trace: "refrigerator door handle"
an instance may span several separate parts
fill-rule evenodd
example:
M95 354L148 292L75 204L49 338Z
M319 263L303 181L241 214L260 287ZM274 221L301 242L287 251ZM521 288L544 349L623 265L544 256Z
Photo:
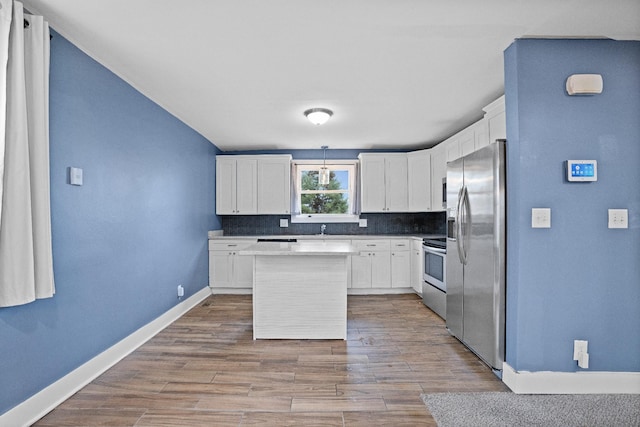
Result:
M467 261L469 237L469 225L468 221L470 214L468 190L466 186L463 186L460 191L458 210L457 215L458 219L457 228L458 233L457 240L458 254L460 262L464 265L466 265Z
M463 264L466 265L468 260L468 255L470 242L471 230L471 225L470 221L471 215L469 199L468 187L464 185L462 198L463 220L461 226L463 230L463 234L462 239L463 241L462 246L463 260L464 258Z
M462 231L462 215L461 217L463 197L464 186L460 188L458 194L456 210L456 219L455 217L456 225L456 243L458 255L459 259L462 264L465 264L463 253L463 249L462 242L463 238Z

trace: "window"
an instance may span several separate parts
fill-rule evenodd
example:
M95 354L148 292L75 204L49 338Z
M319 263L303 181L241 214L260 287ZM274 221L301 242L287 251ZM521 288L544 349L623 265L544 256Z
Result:
M323 162L315 161L306 162L298 161L293 163L293 174L294 192L292 200L292 222L357 222L356 183L356 169L357 161L339 161L334 160L326 163L330 179L326 186L319 183L320 170L323 166Z

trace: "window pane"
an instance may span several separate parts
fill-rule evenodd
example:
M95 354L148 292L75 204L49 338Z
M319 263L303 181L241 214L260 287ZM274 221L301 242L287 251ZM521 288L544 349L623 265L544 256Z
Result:
M301 194L301 213L306 214L347 214L349 209L348 196L347 194Z
M336 182L336 187L331 189L349 190L349 170L331 170L331 180L330 184Z
M301 173L301 186L303 191L308 190L319 190L319 170L302 170Z
M330 181L328 185L324 186L319 184L319 170L301 170L301 186L303 191L308 190L321 190L325 189L334 190L349 190L349 170L330 170Z

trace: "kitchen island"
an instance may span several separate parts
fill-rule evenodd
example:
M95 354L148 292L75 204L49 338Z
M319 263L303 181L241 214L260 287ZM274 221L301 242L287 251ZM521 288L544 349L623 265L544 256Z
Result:
M304 242L259 242L239 252L239 256L253 256L253 339L346 339L347 295L349 256L358 253L350 244L342 242L320 241L308 241Z

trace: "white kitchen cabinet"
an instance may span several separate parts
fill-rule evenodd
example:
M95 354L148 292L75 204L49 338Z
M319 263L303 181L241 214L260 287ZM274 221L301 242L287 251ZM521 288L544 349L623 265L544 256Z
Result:
M506 125L504 95L484 108L485 114L481 120L466 128L430 149L431 159L431 210L436 211L444 210L443 201L442 181L446 176L447 162L457 159L488 145L498 139L506 139Z
M471 125L459 133L460 155L465 156L489 144L489 138L487 120L483 119Z
M489 145L490 141L489 134L488 125L487 121L484 119L475 124L474 130L475 142L475 151L488 145Z
M352 243L360 253L357 255L352 255L351 259L352 263L351 274L351 288L391 288L391 253L389 240L352 240Z
M223 291L226 289L251 289L253 285L253 258L250 256L239 256L238 252L256 243L258 240L236 239L231 239L227 240L209 240L209 286L215 291Z
M423 272L423 265L424 261L422 251L422 240L411 240L411 266L410 264L411 271L411 286L417 294L422 294Z
M475 151L475 131L474 127L470 127L460 134L459 139L460 152L460 156L464 156L471 153Z
M426 212L431 210L431 155L430 150L418 150L407 154L408 188L408 212Z
M505 103L504 95L499 98L484 108L485 113L484 120L486 121L488 128L488 139L489 143L499 139L506 139L506 126Z
M446 207L443 207L443 181L446 177L446 173L447 153L444 146L436 145L431 151L431 197L432 211L444 211Z
M406 239L390 241L391 249L391 288L407 288L411 287L411 249L410 240Z
M249 215L257 213L257 160L255 157L237 156L216 156L216 214L221 215Z
M258 156L257 171L257 213L274 215L290 213L291 199L291 155L282 155L264 156Z
M456 135L443 142L446 152L446 162L452 161L457 159L461 157L460 143L459 136L460 135Z
M408 192L407 159L406 153L364 153L359 155L361 174L361 212L406 212L408 208Z

